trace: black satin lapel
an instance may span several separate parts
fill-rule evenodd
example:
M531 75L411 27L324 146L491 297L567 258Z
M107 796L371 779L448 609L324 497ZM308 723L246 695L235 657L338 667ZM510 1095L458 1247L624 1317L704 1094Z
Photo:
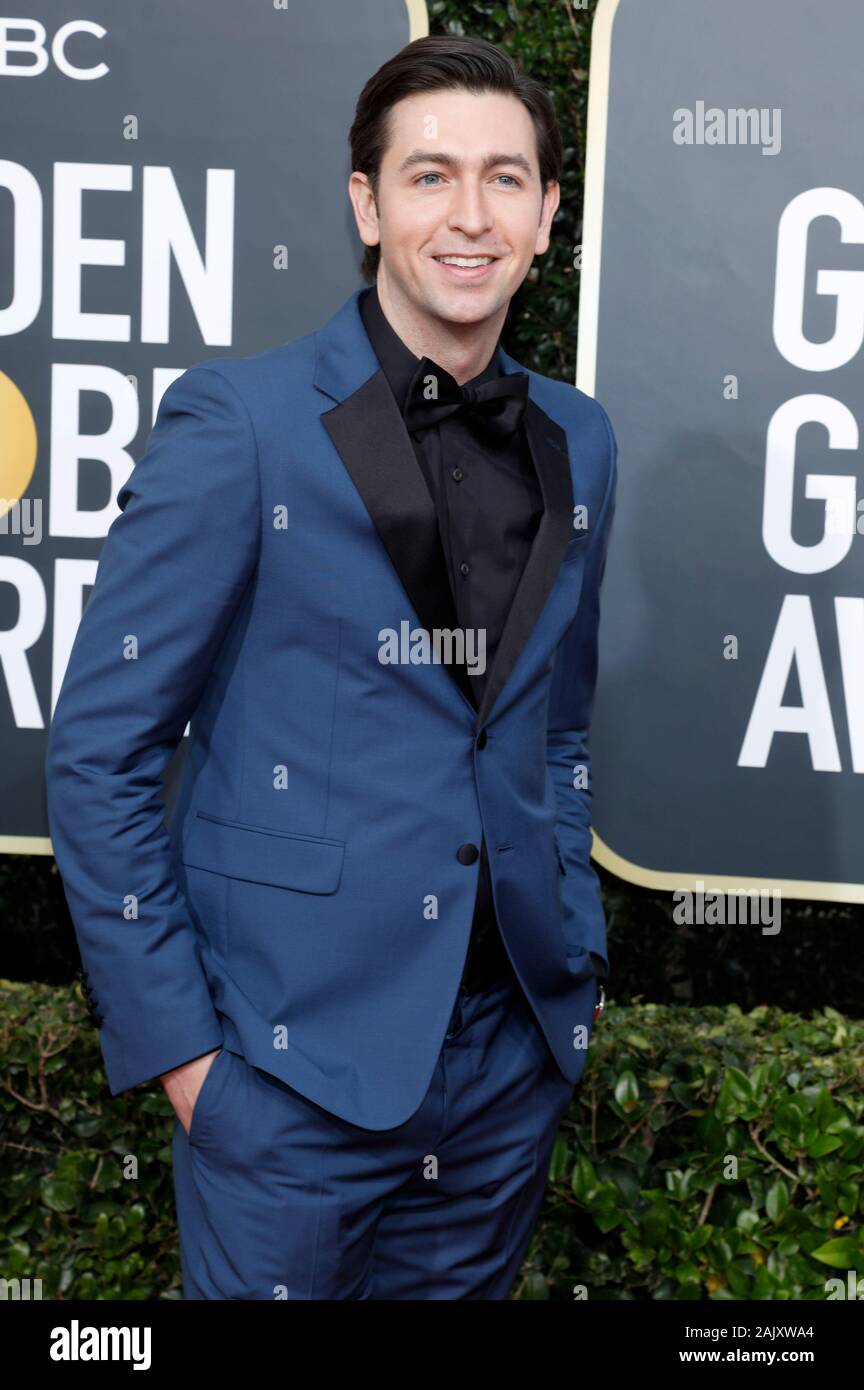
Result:
M447 572L434 503L383 370L377 371L358 390L320 417L351 476L423 628L431 633L435 629L454 629L459 625ZM470 695L470 678L463 667L446 667L474 712L476 706Z
M573 494L565 431L529 397L524 416L525 431L542 493L544 510L510 609L489 675L477 718L478 730L487 719L532 632L559 572L566 547L573 535Z

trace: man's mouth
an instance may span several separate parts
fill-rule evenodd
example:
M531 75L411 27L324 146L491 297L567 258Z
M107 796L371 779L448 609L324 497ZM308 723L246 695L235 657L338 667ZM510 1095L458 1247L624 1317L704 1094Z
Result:
M490 256L474 256L470 257L454 255L447 255L445 256L435 256L434 259L444 264L449 264L465 268L474 268L490 264L497 258Z
M484 281L491 273L500 258L486 255L445 255L432 257L441 267L444 275L451 283Z

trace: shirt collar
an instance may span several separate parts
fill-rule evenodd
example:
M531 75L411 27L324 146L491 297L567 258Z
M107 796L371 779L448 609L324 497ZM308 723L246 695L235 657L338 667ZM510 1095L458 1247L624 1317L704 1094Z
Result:
M399 409L403 413L409 388L421 359L412 352L393 328L383 312L377 292L374 285L360 296L360 311L362 320L374 352L379 361ZM501 376L501 366L499 358L499 343L495 348L486 368L467 384L476 385Z

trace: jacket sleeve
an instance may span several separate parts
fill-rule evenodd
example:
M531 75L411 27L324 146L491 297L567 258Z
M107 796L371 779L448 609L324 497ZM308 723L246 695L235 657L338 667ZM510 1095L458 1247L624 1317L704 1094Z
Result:
M217 653L256 566L260 547L260 490L256 441L249 415L234 386L216 368L198 364L171 383L164 394L145 451L117 496L121 511L104 540L94 584L73 645L49 734L45 770L50 834L94 1004L101 1012L100 1044L113 1096L220 1046L224 1038L199 953L195 927L173 871L160 779L201 697Z
M591 761L587 742L593 706L598 662L599 594L605 568L610 530L615 508L617 476L617 445L608 418L599 403L609 444L609 472L604 498L590 539L577 612L558 648L552 675L548 724L547 761L558 803L557 840L562 863L561 893L564 906L564 932L569 954L575 957L589 953L597 976L606 980L609 970L606 941L606 924L598 875L591 864ZM576 768L586 770L577 777Z

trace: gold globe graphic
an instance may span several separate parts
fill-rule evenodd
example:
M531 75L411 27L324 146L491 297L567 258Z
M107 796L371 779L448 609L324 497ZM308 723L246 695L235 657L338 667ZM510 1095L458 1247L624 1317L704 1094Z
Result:
M0 517L6 514L23 495L30 483L35 469L37 448L37 434L35 422L27 400L9 376L0 371L0 421L2 425L2 439L0 443Z

